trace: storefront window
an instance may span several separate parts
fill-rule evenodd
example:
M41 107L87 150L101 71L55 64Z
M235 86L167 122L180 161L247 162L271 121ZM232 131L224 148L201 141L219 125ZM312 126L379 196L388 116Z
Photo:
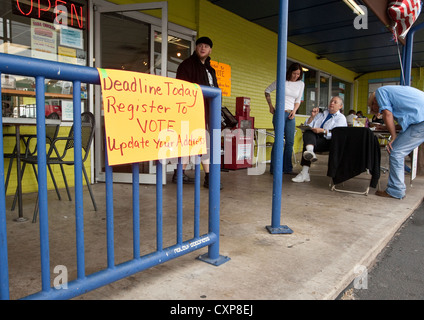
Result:
M167 64L168 74L167 72L168 77L175 78L178 66L182 61L191 56L192 52L191 47L191 40L184 39L180 37L172 35L168 35L168 59ZM153 73L159 75L161 74L161 52L162 34L156 30L154 33L154 57L155 65Z
M332 84L332 96L339 96L343 99L344 103L344 107L343 112L346 115L348 115L350 109L351 93L351 84L347 82L341 80L337 78L333 77Z
M88 36L87 15L87 2L82 0L63 0L54 2L47 0L28 1L22 0L0 0L0 52L3 53L46 60L87 66L87 40ZM35 79L27 77L12 75L2 75L3 109L3 116L11 115L11 110L18 105L27 109L35 103ZM46 79L46 105L54 103L62 108L72 109L72 82L56 81ZM86 86L82 85L82 99L86 98ZM19 112L18 116L32 115L31 112L23 114Z
M103 13L101 19L101 65L105 68L118 69L137 72L149 73L150 65L150 48L149 44L150 38L150 25L141 21L122 14L114 13Z
M330 76L326 74L320 73L319 78L319 102L318 107L322 110L323 110L327 109L329 101L330 101L329 93L330 83Z
M313 108L318 107L324 110L328 108L329 101L335 96L340 96L344 102L344 108L343 112L347 115L350 109L351 103L351 95L352 87L351 83L342 80L332 76L331 74L327 74L305 66L303 68L303 80L305 84L304 95L297 114L310 115ZM293 61L288 60L286 65L290 65Z
M316 71L312 69L308 68L308 70L304 69L303 76L304 74L303 80L305 84L304 97L304 98L299 108L298 113L301 114L310 114L312 109L317 105L317 96L316 75Z
M62 62L82 65L86 65L87 37L87 6L86 1L76 0L71 1L63 0L54 3L48 0L29 1L19 0L0 0L0 13L2 25L1 27L0 52L5 53Z

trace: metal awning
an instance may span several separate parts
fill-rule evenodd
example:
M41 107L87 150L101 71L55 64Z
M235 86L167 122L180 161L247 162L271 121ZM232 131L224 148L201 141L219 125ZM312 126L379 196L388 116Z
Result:
M398 44L393 40L393 36L372 10L368 8L368 29L355 29L353 20L358 16L341 0L289 0L288 29L288 41L316 54L318 59L326 59L344 67L359 74L377 71L400 69L400 62L399 51L402 55L402 43ZM210 2L272 31L278 33L279 13L279 0L209 0ZM419 67L424 66L424 31L415 34L412 67ZM424 17L422 13L413 26L424 22ZM363 5L371 0L357 1L356 2ZM387 0L373 0L380 1L387 3Z

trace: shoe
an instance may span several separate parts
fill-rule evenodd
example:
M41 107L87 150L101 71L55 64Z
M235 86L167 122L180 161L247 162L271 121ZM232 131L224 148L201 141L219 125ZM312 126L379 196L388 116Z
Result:
M195 181L195 179L188 176L183 172L183 184L193 184ZM173 173L172 181L173 183L177 183L177 170L174 170L174 175Z
M299 183L302 182L308 182L310 181L310 177L309 173L305 173L301 172L294 178L292 178L292 181L295 182Z
M206 188L209 188L209 179L208 175L207 177L205 176L204 184L202 185ZM224 189L223 188L223 186L221 182L220 184L220 190Z
M314 152L312 151L305 151L303 154L303 158L308 161L314 162L317 161L317 158Z
M292 171L288 172L283 172L283 174L290 175L296 175L299 173Z
M400 200L404 198L405 198L405 196L401 198L397 198L392 196L389 194L384 190L377 190L375 193L375 195L383 197L396 199Z

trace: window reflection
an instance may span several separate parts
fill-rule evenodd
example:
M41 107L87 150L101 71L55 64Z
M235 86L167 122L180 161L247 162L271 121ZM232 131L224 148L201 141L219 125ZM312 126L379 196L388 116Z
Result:
M175 78L178 66L182 61L191 56L191 41L172 35L168 35L168 62L167 60L168 77ZM161 74L161 53L162 33L155 31L154 36L154 58L155 64L154 68L153 73L159 75Z
M50 10L45 11L38 17L38 10L31 10L31 6L35 6L36 1L21 1L20 12L16 6L16 1L0 0L0 52L7 54L80 65L87 66L87 42L88 32L86 26L87 2L83 0L73 0L74 7L78 9L78 19L74 19L75 25L71 25L68 20L64 19L59 22L55 19L56 15L55 6L51 6ZM35 117L33 108L35 104L35 79L31 77L3 74L1 78L2 92L2 116ZM72 82L45 79L46 107L47 113L50 105L62 108L66 105L72 110ZM81 97L84 101L87 97L87 90L86 85L82 83ZM76 11L72 17L76 17ZM61 120L73 120L63 118ZM86 103L82 102L84 108Z

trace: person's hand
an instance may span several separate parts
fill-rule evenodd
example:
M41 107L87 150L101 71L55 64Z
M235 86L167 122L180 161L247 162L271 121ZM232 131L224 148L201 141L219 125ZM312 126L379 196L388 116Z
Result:
M271 104L269 107L269 110L271 114L275 114L275 109Z
M311 128L312 131L317 134L324 133L325 131L325 129L321 128Z
M317 114L319 113L319 109L318 107L314 107L311 111L311 117L309 118L314 119Z
M392 138L388 143L386 147L386 151L387 151L389 155L391 152L391 150L393 150L392 144L395 139L396 138Z

